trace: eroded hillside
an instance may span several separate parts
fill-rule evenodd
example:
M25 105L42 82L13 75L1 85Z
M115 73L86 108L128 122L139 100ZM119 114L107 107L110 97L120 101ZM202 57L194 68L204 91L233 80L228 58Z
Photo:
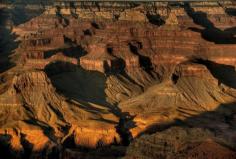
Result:
M9 158L60 158L64 159L71 158L178 158L221 158L234 159L236 147L236 53L236 4L232 0L220 3L215 2L175 3L120 3L114 2L92 3L71 3L48 5L1 5L0 40L0 91L0 154Z

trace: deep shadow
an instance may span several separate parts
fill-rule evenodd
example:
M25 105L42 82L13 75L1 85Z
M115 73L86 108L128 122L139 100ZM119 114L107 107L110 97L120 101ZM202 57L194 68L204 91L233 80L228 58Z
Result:
M11 12L11 17L15 26L17 26L21 24L25 23L38 16L42 14L45 10L46 9L40 8L36 10L31 9L27 9L26 6L22 5L16 5L14 9L9 10L10 14Z
M38 16L43 13L44 9L42 8L36 9L38 10L30 9L27 8L23 5L17 5L12 8L13 9L5 8L1 8L0 11L0 61L1 68L0 69L0 73L4 72L10 69L16 65L15 62L15 58L14 61L11 55L13 55L14 51L18 46L20 41L16 41L17 37L17 35L13 33L12 34L12 30L13 26L17 26L19 25L27 22L33 18Z
M177 74L173 73L171 77L172 82L175 84L178 82L179 76Z
M28 8L24 5L15 5L14 7L10 9L8 8L1 8L0 10L1 14L0 25L3 25L6 20L10 20L9 22L13 23L12 24L12 25L17 26L21 24L25 23L38 16L42 14L45 10L43 8L35 9L30 9Z
M106 78L102 73L95 71L88 71L74 64L68 62L58 61L57 62L53 62L49 64L45 67L45 71L50 79L51 79L52 83L57 90L62 94L69 98L69 99L73 99L77 101L80 100L103 105L103 104L107 104L104 90L105 88L105 84Z
M209 70L213 76L217 79L218 79L219 82L224 84L232 88L235 88L236 90L236 68L233 66L223 64L219 64L212 61L201 59L194 59L193 62L205 65Z
M101 29L103 27L95 21L94 21L92 22L91 23L92 27L94 27L96 29Z
M33 144L32 144L27 140L25 135L21 133L19 137L20 139L20 144L22 147L18 150L14 150L14 149L11 145L12 136L8 134L1 134L0 137L0 154L1 158L6 159L29 159L33 158L42 159L48 158L46 159L59 159L60 155L60 153L62 153L59 148L55 146L51 147L47 146L43 147L42 150L38 151L34 151L33 148Z
M162 19L160 15L156 15L148 14L146 15L148 19L148 20L150 23L155 25L160 26L165 24L165 21Z
M215 110L201 113L201 114L186 118L185 120L176 119L172 122L152 125L146 129L146 131L139 135L138 137L144 134L152 134L164 131L172 127L195 128L201 128L210 131L215 137L223 139L226 141L229 141L228 133L235 133L236 129L235 123L236 109L236 104L234 101L233 103L223 104L219 105ZM19 158L20 159L26 159L30 156L36 154L40 154L39 159L43 159L47 157L50 159L56 158L60 156L63 159L67 159L69 156L64 155L65 149L61 149L57 147L50 148L48 147L43 148L42 152L38 152L32 151L32 145L24 138L24 134L21 134L21 142L23 146L25 151L20 152L16 152L10 147L10 143L11 135L0 135L0 153L1 157L5 157L11 159ZM92 158L96 156L98 158L110 157L116 159L125 156L125 153L127 146L123 146L115 145L103 146L101 142L96 149L91 149L84 147L79 147L75 149L73 145L74 143L72 138L68 138L68 140L64 143L66 148L71 148L72 152L74 151L78 152L75 156L83 158L88 157L88 156ZM130 119L129 113L125 113L122 115L129 115L126 119L121 117L118 125L126 125L123 123ZM223 144L223 146L231 150L236 151L236 148L228 144ZM227 127L221 127L222 124L227 124ZM119 126L118 131L123 134L121 129ZM124 139L128 139L129 135L127 135ZM152 153L151 149L149 153ZM49 151L51 153L45 153ZM122 141L125 142L125 140Z
M56 15L58 18L61 25L62 23L63 28L64 27L68 26L70 22L69 21L66 17L61 14L61 7L60 6L56 6Z
M143 47L141 42L135 41L131 41L129 44L129 45L131 52L133 52L136 56L137 54L139 58L139 62L142 68L144 68L146 72L148 72L151 76L151 72L153 69L152 63L150 57L142 55L140 52L140 51L142 48Z
M106 24L101 21L97 21L93 20L91 23L91 26L96 29L105 29L106 28Z
M32 155L33 145L32 144L28 142L25 138L26 136L23 134L21 134L20 142L23 147L24 151L24 153L22 157L22 158L26 159L30 159L31 153Z
M48 159L53 159L58 158L59 159L61 155L60 154L62 153L61 148L59 148L55 146L52 148L51 149L51 150L49 154L43 155L45 157L43 158L48 157ZM48 150L46 148L43 150Z
M65 56L79 59L82 56L86 54L86 51L80 46L70 46L72 47L62 49L58 49L46 51L44 54L44 58L49 58L58 53L63 53L64 56L65 54Z
M42 121L40 121L32 117L33 118L27 119L29 120L24 120L25 123L30 125L34 125L40 127L43 131L44 135L48 137L51 141L54 141L56 137L54 136L54 132L55 133L53 128L49 126L48 125L48 124Z
M22 155L21 152L13 151L15 150L11 149L11 147L10 143L12 138L11 135L5 134L1 134L0 137L0 155L2 158L13 159L19 158Z
M232 16L236 16L236 8L226 8L225 11L228 15Z
M136 123L132 120L136 117L135 116L131 116L130 113L126 112L123 112L120 117L120 119L118 125L116 126L117 132L120 136L122 140L123 141L121 141L124 146L128 146L133 139L132 133L129 130L136 127ZM121 113L121 110L120 111Z
M61 53L65 56L68 57L75 58L79 59L80 57L85 55L87 52L83 49L81 45L77 45L74 41L69 38L65 36L64 37L65 43L66 45L62 48L55 49L46 51L43 53L43 58L46 59L51 57L59 53Z
M109 65L107 61L106 60L104 64L105 74L109 75L113 74L117 74L123 72L125 70L125 66L126 66L125 62L122 58L115 56L113 50L114 52L113 47L111 44L107 44L107 48L106 48L109 55L116 57L116 60L113 61L112 59L111 64L111 68Z
M63 147L68 148L72 148L72 149L76 147L76 145L75 140L73 135L72 135L68 137L67 137L63 143L62 144Z
M76 13L76 7L74 3L72 2L70 2L70 10L71 14L74 18L78 18L78 15Z
M176 127L191 128L201 128L206 129L213 133L216 137L221 138L228 142L235 142L228 139L230 139L226 132L231 132L233 136L236 131L235 121L234 117L236 114L236 103L234 102L232 103L224 104L220 104L215 110L211 111L204 112L194 116L190 117L187 118L183 120L179 119L176 119L171 122L164 123L158 124L154 124L148 127L145 131L138 135L140 136L144 134L152 134L164 131L172 127ZM234 144L227 148L234 150L232 151L236 151L236 148ZM219 126L221 125L225 125L226 123L227 127L226 129L225 129Z
M91 120L95 120L108 123L117 124L116 128L122 140L122 145L128 145L133 138L131 134L130 129L136 126L133 120L133 116L126 112L122 112L122 110L115 104L111 104L107 102L105 91L106 85L106 80L109 75L105 76L105 75L99 72L95 71L88 71L78 66L71 63L61 62L63 61L58 61L50 64L46 66L45 71L54 86L59 94L61 94L66 97L68 102L88 112L93 113L99 115L110 113L118 117L119 119L119 123L115 122L115 121L103 119L104 118L93 119ZM89 103L97 104L105 109L97 107ZM67 141L71 143L71 140Z
M14 40L18 37L16 35L10 32L11 31L5 28L1 28L0 35L0 37L3 37L3 39L0 39L0 65L1 65L0 69L0 73L2 73L12 68L16 65L14 61L12 60L11 55L13 55L14 51L18 46L19 42L17 42Z
M213 42L217 44L236 44L236 31L235 27L224 29L226 30L222 30L216 27L215 26L208 18L206 13L199 11L195 12L193 8L191 7L189 3L185 3L184 6L185 11L188 15L190 17L193 19L194 23L202 27L203 27L203 29L195 27L190 27L189 29L195 32L199 32L205 40Z
M236 104L234 101L233 103L221 104L218 106L216 110L202 113L202 114L187 118L186 120L182 121L187 127L198 127L207 129L211 131L217 135L223 135L227 141L227 135L224 135L224 129L221 130L221 128L216 126L217 125L224 124L228 124L229 128L229 130L236 131L236 128L234 124L233 117L234 116L236 115ZM180 125L183 123L179 124L181 122L179 122L178 125ZM228 131L226 130L225 130L226 132Z
M15 66L15 63L12 61L10 56L13 54L13 50L17 48L19 43L15 41L17 37L16 35L11 32L11 29L13 25L11 22L12 22L8 14L9 14L7 10L5 9L0 9L0 47L0 65L1 65L0 69L0 73L2 73L10 69Z
M87 29L83 31L84 35L88 36L92 36L93 33L92 32L90 29Z

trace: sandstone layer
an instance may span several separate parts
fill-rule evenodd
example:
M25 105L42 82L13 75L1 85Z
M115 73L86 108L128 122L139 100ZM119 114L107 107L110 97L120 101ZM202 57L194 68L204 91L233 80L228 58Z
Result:
M0 154L7 158L59 158L63 159L72 158L115 158L119 157L130 158L209 158L213 159L222 158L234 159L236 147L236 54L236 18L235 14L236 4L232 1L221 2L161 3L120 3L116 2L90 3L51 2L39 4L35 3L24 6L19 0L19 4L11 5L4 3L0 6L0 14L3 19L0 24L0 142Z

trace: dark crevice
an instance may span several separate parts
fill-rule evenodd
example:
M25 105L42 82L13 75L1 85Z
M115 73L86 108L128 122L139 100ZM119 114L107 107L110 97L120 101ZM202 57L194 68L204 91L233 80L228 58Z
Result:
M18 23L12 14L13 10L8 9L4 8L1 8L0 11L0 18L1 16L0 23L0 65L1 65L0 69L0 73L2 73L12 68L16 65L13 59L12 55L14 54L14 50L18 47L19 43L19 42L15 40L19 37L14 33L12 33L12 29L16 23Z
M90 73L92 72L84 70L75 65L71 64L70 65L71 68L78 69L76 70L80 72L73 72L76 73L83 73L84 75L85 76L80 78L88 77L88 80L84 79L80 82L86 81L86 85L89 85L94 86L95 79L99 80L100 82L100 79L102 83L100 83L98 88L93 88L90 93L91 96L91 92L100 92L99 95L94 95L90 97L86 96L85 92L81 95L70 94L68 88L71 86L71 83L66 83L66 81L65 80L63 84L67 89L63 90L62 90L60 85L58 85L57 78L52 77L56 74L54 73L61 74L62 74L63 70L60 65L61 63L63 67L68 64L66 64L62 62L57 62L59 63L52 63L47 66L46 67L45 71L48 75L57 91L61 94L68 98L68 101L73 100L71 101L76 101L80 103L79 107L84 110L88 112L98 114L96 115L107 113L107 111L102 110L104 109L97 108L90 104L89 102L96 103L102 105L111 113L119 118L119 122L116 127L117 131L118 135L119 134L122 141L122 145L127 145L131 142L133 138L131 134L130 129L136 127L134 120L133 122L134 116L129 115L131 114L126 112L122 112L122 110L116 104L110 105L112 104L107 103L105 94L104 90L106 83L106 77L104 76L99 76L103 74L96 72L97 74L96 78L95 75ZM74 140L72 136L67 139L66 140L63 144L68 146L70 147L74 147ZM99 119L93 119L104 122L105 121L109 123L112 123L117 124L113 122L115 121L109 121L102 118L101 119L97 118ZM103 146L103 143L99 143L98 147L99 146ZM87 86L86 91L90 90ZM65 72L67 71L69 70L65 70ZM67 76L66 73L65 76ZM102 87L100 86L103 85Z
M92 23L91 21L91 26L96 29L104 29L105 27L105 25L103 23L94 21Z
M155 133L164 131L172 127L179 126L184 127L188 127L186 123L184 121L177 119L176 119L171 122L156 124L154 124L150 126L144 131L137 136L141 136L145 134L149 134L150 135Z
M90 24L96 29L100 29L100 27L95 21Z
M129 45L131 52L133 52L136 56L137 54L139 58L139 62L142 68L144 68L144 70L152 76L153 76L151 72L153 69L152 63L150 57L142 55L140 52L140 48L141 50L142 48L143 47L141 42L133 41L129 43Z
M84 33L84 35L91 36L92 36L92 33L90 29L87 29L83 31Z
M228 15L232 16L236 16L236 8L226 8L225 11Z
M132 83L138 86L143 90L141 91L144 91L144 87L138 83L127 74L127 72L123 71L122 70L121 74ZM121 77L117 76L118 79L120 79L120 78ZM122 80L123 79L121 79L121 80Z
M24 149L24 153L22 158L26 159L30 159L31 153L32 155L33 145L24 138L27 137L23 134L21 134L21 138L20 139L21 145L22 145Z
M25 4L25 6L23 5L20 6L16 5L17 6L13 6L15 7L11 9L5 8L1 10L3 10L9 15L8 20L11 20L13 24L13 25L17 26L21 24L23 24L40 15L45 11L43 8L40 8L36 10L27 8ZM1 17L1 21L4 20L4 17Z
M13 159L20 158L18 157L22 154L18 152L17 152L12 149L11 148L10 141L11 143L12 136L7 134L3 134L5 135L0 135L0 157L4 159Z
M50 50L45 52L44 53L44 58L46 59L52 57L52 56L57 54L58 53L62 53L64 56L69 57L75 58L79 59L80 57L85 55L87 52L80 46L72 46L72 47L61 49Z
M178 82L179 76L176 74L172 74L172 77L171 78L173 83L176 84Z
M62 122L66 122L66 120L64 118L64 114L63 116L62 112L59 111L56 107L57 106L54 106L50 103L48 103L49 108L51 108L54 113L55 113L59 120L64 121Z
M47 159L59 159L61 155L60 154L62 153L61 149L56 146L55 146L51 149L50 153L46 156L44 156L49 158Z
M44 69L46 73L49 77L55 75L65 72L74 72L76 69L72 63L64 62L60 61L56 61L56 62L51 63L44 68L46 69Z
M67 137L62 144L63 148L70 148L71 149L76 148L76 143L75 142L74 135L70 135L72 136Z
M131 134L130 129L136 127L136 123L132 120L136 117L135 116L131 116L128 112L123 112L120 116L119 122L117 126L116 127L117 132L120 136L122 145L127 146L128 146L133 139L132 132Z
M107 52L112 55L113 52L113 48L110 46L107 47Z
M74 147L73 143L73 139L71 138L64 142L63 149L59 149L60 145L58 145L52 148L45 147L42 151L38 152L32 151L32 146L24 146L26 144L30 144L24 139L24 135L22 133L22 144L25 150L24 154L22 153L13 151L9 144L11 137L10 135L2 135L0 138L0 153L1 157L4 157L9 159L13 159L18 158L27 159L30 155L34 156L34 154L40 154L40 158L47 158L51 159L58 158L63 155L66 148L71 148L72 152L74 151L78 152L78 154L82 156L85 154L89 154L93 156L100 158L108 156L112 158L120 157L125 156L125 151L127 147L125 145L123 150L119 150L120 146L114 145L104 146L102 142L98 142L97 148L93 149L78 146ZM235 103L230 103L228 104L220 105L216 110L202 113L182 120L177 119L172 122L153 125L147 128L145 132L142 133L138 136L146 134L149 135L167 130L172 127L189 128L201 128L210 132L215 135L214 137L223 139L227 141L227 136L226 134L222 136L220 129L220 127L212 127L212 123L221 122L232 124L231 123L232 118L235 114ZM122 144L127 145L134 139L130 136L129 129L132 128L131 124L126 124L130 121L133 121L134 116L130 116L130 114L123 112L123 118L120 118L120 122L117 126L117 130L122 137ZM235 152L235 149L229 145L225 143L218 143ZM64 159L69 156L63 156ZM233 113L227 113L228 111ZM236 129L233 126L232 129ZM114 149L115 146L118 148ZM164 143L166 141L163 139ZM22 154L22 156L18 154ZM152 151L149 152L152 153Z
M123 72L125 70L125 66L126 66L125 62L122 58L118 57L115 55L114 54L113 46L111 44L107 44L107 48L106 48L108 53L112 56L116 58L114 61L111 61L111 67L112 65L111 69L107 62L105 62L104 69L106 70L105 73L105 74L109 76L109 75L113 75Z
M160 26L165 24L165 22L161 16L159 15L154 14L156 15L154 15L149 13L145 16L147 16L148 20L150 23L155 25Z
M64 40L65 44L72 45L76 42L73 41L71 41L73 40L68 37L64 35Z
M70 5L70 10L71 14L74 18L78 18L78 15L76 13L76 7L74 3L72 2L70 2L69 7Z
M213 76L217 79L218 79L219 82L224 84L232 88L236 88L236 71L234 66L227 65L223 64L219 64L212 61L201 59L194 59L193 62L205 65L209 70Z
M63 27L65 27L69 25L69 20L62 15L61 12L61 7L60 6L56 6L56 16L58 17L60 24L62 24Z
M199 32L205 40L216 43L217 44L236 44L236 36L235 38L236 32L236 28L234 27L223 30L220 29L215 26L214 23L209 20L207 15L205 12L199 11L194 11L194 10L190 5L189 3L185 3L184 6L185 11L188 15L190 17L193 19L194 23L202 27L203 27L203 29L195 27L190 27L189 29L195 32Z

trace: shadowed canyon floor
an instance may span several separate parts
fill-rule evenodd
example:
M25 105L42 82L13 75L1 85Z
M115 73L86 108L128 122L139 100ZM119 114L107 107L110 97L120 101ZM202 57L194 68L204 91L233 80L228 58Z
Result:
M7 159L77 159L81 158L94 159L98 158L153 159L173 158L208 159L236 159L236 17L236 3L232 1L216 2L141 3L125 3L109 2L93 3L85 2L58 4L38 4L34 2L24 5L20 2L16 4L0 4L0 151L0 155Z

